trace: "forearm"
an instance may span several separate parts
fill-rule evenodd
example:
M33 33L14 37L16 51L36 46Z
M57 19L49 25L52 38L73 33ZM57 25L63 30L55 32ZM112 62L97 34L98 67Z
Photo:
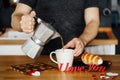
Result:
M81 36L79 37L81 41L82 39L82 43L83 42L85 46L92 40L95 38L98 32L99 24L100 23L96 21L92 21L90 22L86 25L85 29L82 34L83 35L79 35Z

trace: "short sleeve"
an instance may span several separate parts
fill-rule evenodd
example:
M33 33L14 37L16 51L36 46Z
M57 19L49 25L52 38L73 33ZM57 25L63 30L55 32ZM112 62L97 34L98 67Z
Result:
M22 3L27 5L31 7L32 8L34 8L36 4L37 0L20 0L19 3Z
M1 9L3 2L2 4L2 0L0 0L0 7Z
M98 7L98 0L86 0L85 7L85 8L94 7Z

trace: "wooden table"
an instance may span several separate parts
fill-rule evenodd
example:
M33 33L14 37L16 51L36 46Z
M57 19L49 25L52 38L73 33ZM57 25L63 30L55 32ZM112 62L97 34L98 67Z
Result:
M65 73L67 72L58 72L58 70L50 70L41 72L41 75L37 77L35 76L31 76L27 75L11 70L10 67L11 65L20 64L30 63L37 62L43 62L54 66L58 66L57 65L50 61L49 56L43 56L41 55L39 59L35 60L32 59L26 56L0 56L0 80L102 80L99 77L101 76L99 75L107 72L115 72L119 73L119 76L115 79L105 79L108 80L120 80L120 55L105 55L103 56L102 54L102 58L105 60L109 60L112 61L112 66L105 72L77 72L75 73L71 72ZM93 74L97 76L95 77L98 79L94 79L92 76Z

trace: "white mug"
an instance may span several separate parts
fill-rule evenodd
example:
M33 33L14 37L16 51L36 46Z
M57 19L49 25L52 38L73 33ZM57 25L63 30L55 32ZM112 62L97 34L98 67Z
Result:
M58 64L59 71L66 71L71 67L72 67L74 57L73 52L73 50L71 49L58 49L50 53L50 58L54 63ZM56 56L56 59L58 60L53 59L53 54L57 55Z

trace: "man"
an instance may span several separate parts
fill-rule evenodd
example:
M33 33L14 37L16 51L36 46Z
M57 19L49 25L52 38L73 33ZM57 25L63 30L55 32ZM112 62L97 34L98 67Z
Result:
M79 56L83 51L85 46L93 39L94 39L97 34L99 25L99 16L98 1L96 0L20 0L20 3L18 3L16 9L13 14L12 17L12 26L15 30L22 31L28 33L35 31L34 30L34 28L35 22L33 17L38 16L36 17L40 17L43 20L49 23L52 23L52 25L63 38L65 45L63 48L74 48L74 56ZM54 45L57 47L59 45L53 44L49 49Z

